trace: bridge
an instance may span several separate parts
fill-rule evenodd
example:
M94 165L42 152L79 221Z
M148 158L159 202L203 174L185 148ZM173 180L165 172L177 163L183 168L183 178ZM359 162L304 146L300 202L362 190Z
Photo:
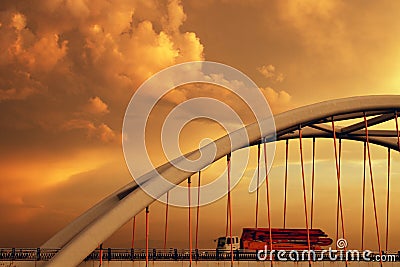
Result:
M316 140L320 138L332 140L330 148L334 156L336 183L335 189L336 205L334 222L330 222L335 230L332 234L335 242L341 238L361 238L360 246L352 249L366 250L366 209L373 210L374 231L377 241L371 254L375 259L380 258L375 264L383 264L385 256L399 262L398 249L398 242L393 241L390 247L390 236L398 236L398 230L394 227L398 220L390 210L400 186L396 181L399 172L391 173L397 163L391 159L399 154L400 144L398 113L400 109L400 96L366 96L332 100L294 109L274 116L276 131L271 129L261 132L258 123L251 124L235 132L214 141L216 152L213 163L226 157L228 194L227 199L226 236L232 236L232 199L231 172L235 153L245 148L244 140L232 146L230 142L232 135L248 137L249 145L256 147L257 157L257 182L261 179L261 169L268 170L267 143L283 143L285 157L283 183L283 228L289 228L287 221L287 213L289 197L288 188L288 160L289 140L296 139L297 151L299 159L300 177L296 177L302 185L297 189L302 198L303 227L307 232L306 245L311 249L310 230L315 228L316 182L325 178L316 176ZM235 250L231 249L222 253L216 250L200 250L197 243L198 221L196 222L195 245L193 245L192 229L189 228L189 248L185 250L174 249L170 250L150 248L148 244L149 229L148 224L151 206L155 199L147 194L133 181L110 195L73 221L41 246L35 249L0 249L0 261L11 266L34 266L28 264L32 262L47 266L86 266L95 260L101 262L125 261L145 264L168 261L209 262L222 261L232 265L242 261L257 263L257 251ZM361 203L361 224L358 231L346 231L346 226L350 228L344 217L344 211L348 203L343 201L344 195L342 168L343 163L342 154L343 140L359 141L363 144L361 152L361 163L363 170L359 175L362 179L362 194L357 198ZM203 169L210 164L205 161L195 161L193 171L185 171L168 162L143 176L147 188L155 187L158 198L165 197L173 187L156 187L157 179L151 179L159 174L175 185L184 184L188 186L188 202L201 196L199 191L196 196L190 196L190 184L195 177L200 178ZM142 249L119 249L98 248L101 244L123 225L132 220L135 226L135 216L144 210L146 215L146 246ZM276 227L271 223L272 207L271 190L279 190L271 187L268 171L264 176L266 188L267 228L270 229L268 249L271 253L275 245L272 241L271 227ZM373 160L373 147L381 147L387 150L386 170L385 177L376 178ZM312 154L309 160L311 168L311 193L306 190L306 160L304 143L306 138L312 140ZM377 205L377 181L385 184L385 205ZM187 159L195 160L207 151L208 145L185 155ZM255 209L255 228L259 228L259 190L257 186ZM272 254L270 262L275 262L278 255ZM192 218L189 211L189 222L190 228ZM165 234L168 228L168 220L166 220ZM372 205L368 206L367 199L372 201ZM168 217L168 201L165 209ZM304 263L311 263L310 259L306 259ZM317 250L317 255L321 255L321 250ZM330 259L322 256L323 261ZM345 265L350 260L344 259ZM201 209L197 205L197 212Z
M231 262L231 256L230 252L206 249L196 249L192 250L186 249L150 249L147 254L145 249L141 249L108 248L104 249L97 249L88 255L83 261L83 265L88 264L93 264L93 262L106 262L109 264L113 262L117 264L121 262L145 262L147 257L151 262L206 262ZM11 249L0 249L0 260L14 262L30 262L32 263L51 260L61 249L51 249L31 248L17 249L13 248ZM368 254L368 259L363 259L361 254L358 258L349 254L347 260L343 253L337 252L322 254L321 251L317 251L314 261L320 260L323 261L331 261L330 257L342 262L349 262L354 261L359 262L368 260L372 262L380 256L379 252L372 253ZM261 261L260 254L256 251L252 251L234 250L233 256L234 261L248 262L257 261ZM400 252L395 253L383 253L383 261L392 263L400 261ZM272 260L281 261L291 261L293 256L288 254L279 259L276 253L272 256ZM306 254L302 255L300 252L295 262L308 262L309 260Z

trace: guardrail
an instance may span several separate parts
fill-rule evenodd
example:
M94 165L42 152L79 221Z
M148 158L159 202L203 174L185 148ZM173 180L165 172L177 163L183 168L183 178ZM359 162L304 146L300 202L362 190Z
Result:
M22 248L0 248L0 261L48 261L61 249ZM90 254L85 259L85 261L90 261L99 260L101 253L103 261L144 261L146 258L146 249L106 248L105 248L101 250L97 249ZM149 249L149 261L190 261L190 252L186 249ZM198 250L192 250L192 260L197 261L231 261L231 256L230 251L209 250L205 249ZM256 261L260 260L257 256L257 251L235 250L233 252L235 261ZM390 261L400 261L400 251L396 253L381 252L384 255L391 259ZM332 260L327 254L323 254L322 251L316 251L316 257L321 260ZM340 251L332 254L332 255L337 257L337 260L346 261L345 257L340 258ZM379 252L371 252L370 257L379 256ZM273 260L278 260L276 252L273 256ZM289 250L285 257L290 261ZM308 258L298 260L300 261L304 260L308 261ZM299 251L299 256L304 251ZM355 259L349 259L350 262ZM363 260L361 256L359 260Z
M0 261L6 261L4 260L11 261L46 261L51 259L59 250L60 249L51 249L31 248L0 248Z

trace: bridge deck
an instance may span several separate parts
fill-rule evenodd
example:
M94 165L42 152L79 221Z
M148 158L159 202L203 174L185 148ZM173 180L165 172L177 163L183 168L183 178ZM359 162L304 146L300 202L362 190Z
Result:
M0 261L49 261L60 249L22 248L0 248ZM142 249L106 248L101 251L98 249L89 254L84 261L98 261L101 253L103 261L144 261L146 258L146 251ZM189 250L183 249L151 249L149 252L149 261L189 261L190 257ZM203 249L192 251L192 257L193 261L231 261L231 256L229 252L214 250L208 250ZM310 257L318 261L332 261L332 257L337 261L346 261L346 253L343 251L337 251L333 250L329 253L326 251L315 251L315 255ZM293 261L297 254L297 261L308 261L307 251L297 250L299 251L286 251L285 255L278 256L275 252L272 257L274 261ZM258 253L254 251L234 250L234 261L260 261L259 256L263 257L264 253ZM400 251L396 253L392 252L382 252L386 259L385 261L395 262L400 262ZM348 261L365 261L361 252L359 252L359 258L350 254L354 252L349 250L348 252ZM371 252L367 257L373 261L379 254L379 252ZM270 260L269 254L266 260Z

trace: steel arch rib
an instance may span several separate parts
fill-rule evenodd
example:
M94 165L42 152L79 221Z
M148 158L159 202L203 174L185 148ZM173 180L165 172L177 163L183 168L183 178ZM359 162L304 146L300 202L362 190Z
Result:
M47 262L46 266L76 266L101 243L133 217L155 200L149 196L133 182L132 182L112 194L87 211L41 246L50 248L62 248L51 261ZM384 96L361 96L327 101L302 107L276 115L275 119L276 131L278 136L292 131L299 126L317 122L325 118L351 113L387 110L400 110L400 95L388 95ZM175 184L179 184L192 174L178 169L170 163L167 163L144 175L147 179L146 186L151 186L153 182L151 178L154 177L156 171ZM243 147L246 142L255 143L264 137L273 136L274 132L267 132L264 136L260 136L258 124L254 123L249 125L238 131L246 131L250 140L243 140ZM215 161L230 153L230 145L229 134L215 141L217 151ZM190 159L195 159L201 154L199 149L185 155ZM160 192L160 196L165 193L172 188L165 188L164 192ZM201 162L197 168L199 170L205 167ZM241 148L237 146L234 150Z

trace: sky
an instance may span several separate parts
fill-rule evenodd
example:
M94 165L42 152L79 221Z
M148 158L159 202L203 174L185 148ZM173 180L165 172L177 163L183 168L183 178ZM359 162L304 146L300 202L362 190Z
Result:
M400 94L400 25L398 18L400 3L396 1L277 1L234 1L221 0L185 1L123 0L109 1L61 0L21 1L1 0L0 5L0 130L0 247L37 247L73 219L107 195L132 180L124 160L121 143L121 131L125 111L130 99L140 85L153 74L173 64L196 60L216 61L237 68L256 82L275 114L297 107L325 100L358 95ZM163 163L158 140L159 124L174 105L197 96L221 97L223 89L216 87L188 86L176 90L160 102L159 111L153 113L154 125L150 124L149 150L153 152L155 164ZM213 246L212 240L224 234L224 209L226 204L223 200L203 208L202 247ZM198 141L206 137L216 138L224 133L218 125L205 121L196 121L184 130L180 139L183 150L188 151L198 146ZM185 247L187 237L179 232L186 222L187 210L172 208L171 213L170 246ZM362 145L349 144L347 165L343 164L344 172L361 178ZM155 231L149 242L159 247L163 239L164 206L156 203L153 207L152 227ZM245 178L244 184L237 187L237 214L253 209L254 195L246 193L248 182ZM129 222L105 243L111 247L130 247L131 227ZM331 182L335 179L331 152L321 148L319 167L322 176L330 169ZM283 145L278 143L274 171L279 184L282 180ZM137 229L137 247L143 245L143 214L139 214ZM233 228L240 236L240 228L253 222L245 216L238 216ZM292 226L303 227L297 217L298 201L292 201ZM378 167L383 176L385 150L376 148ZM319 216L321 228L332 233L327 216ZM333 192L328 184L321 189L321 203L329 203L322 198ZM361 188L355 181L346 187L350 195ZM293 156L291 168L293 173L298 172L298 157ZM384 202L384 180L378 200ZM281 193L276 194L275 199L280 207ZM217 220L220 229L209 230ZM273 189L273 195L282 189L277 184ZM321 147L329 147L330 142L322 141ZM280 228L280 218L272 222ZM320 206L322 215L329 207ZM310 151L305 166L309 168ZM276 219L282 210L276 209ZM349 218L353 213L349 204ZM394 238L400 238L400 233L395 233ZM371 236L371 246L376 242ZM356 146L358 154L352 150ZM265 214L260 217L265 221Z

